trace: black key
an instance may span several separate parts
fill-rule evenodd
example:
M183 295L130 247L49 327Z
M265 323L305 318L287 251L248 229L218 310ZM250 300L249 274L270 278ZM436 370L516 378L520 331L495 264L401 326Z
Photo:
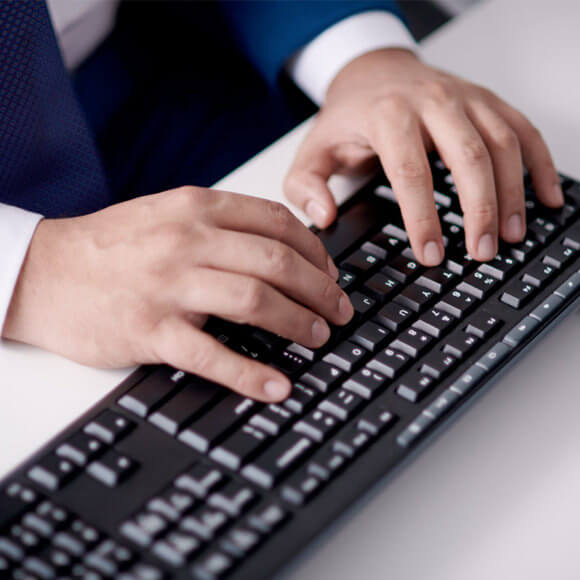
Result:
M390 295L392 295L400 284L393 278L381 273L376 273L365 283L364 291L376 298L381 304L387 301Z
M312 349L304 346L298 343L292 343L287 347L287 351L297 355L305 359L305 360L312 361L321 355L319 354L323 349L323 347L319 349Z
M361 346L367 350L373 352L377 350L383 346L391 333L387 329L373 322L369 321L363 324L355 333L350 340L355 343Z
M162 516L166 519L174 522L178 520L195 506L195 499L188 493L178 488L169 488L160 495L152 498L147 504L147 509L151 512L156 513Z
M456 274L460 276L465 276L475 266L474 261L472 257L465 251L461 251L454 255L450 256L446 261L446 268Z
M267 362L270 356L270 351L261 341L255 340L252 336L243 334L245 335L238 335L237 340L230 345L231 348L242 355L252 359Z
M223 577L231 570L234 565L233 558L218 550L213 550L204 554L200 561L193 566L192 571L193 577L199 580L217 580Z
M182 531L172 531L160 541L156 542L151 549L152 553L166 563L174 567L182 567L201 547L201 541L193 535Z
M398 256L389 262L389 264L382 269L382 272L388 276L393 278L401 283L406 284L419 275L422 269L416 260L410 260L402 256Z
M563 187L566 195L571 197L577 204L580 204L580 183L572 181L565 183Z
M382 232L390 236L398 239L403 242L408 243L408 236L405 230L393 224L389 224L382 228Z
M297 432L305 435L318 442L322 442L326 438L337 428L339 424L337 419L334 415L330 415L318 409L315 409L294 425L293 430Z
M417 283L422 286L428 288L434 292L441 293L449 288L457 280L458 276L450 270L447 269L441 266L430 268L424 272L424 274L418 278Z
M251 399L243 397L236 393L230 392L212 408L207 411L197 420L179 434L178 439L203 453L207 452L223 435L240 424L255 411L257 403Z
M405 353L414 358L418 357L429 346L432 341L432 337L414 328L409 328L400 335L399 338L394 341L390 344L391 348Z
M395 302L396 302L416 312L421 312L426 309L436 296L435 292L427 288L420 286L417 284L411 284L402 291L399 295L395 297Z
M534 234L534 235L540 242L544 244L550 240L557 232L558 228L557 224L549 220L542 217L536 217L528 226L528 231Z
M215 467L200 463L195 465L187 472L177 477L174 484L177 488L182 489L190 493L199 498L205 498L209 493L225 483L226 479L222 472Z
M211 541L217 535L222 532L225 527L229 524L229 517L223 512L217 509L207 506L203 506L191 515L186 517L179 523L179 527L184 530L195 534L204 540Z
M447 338L443 347L443 352L449 354L458 359L460 359L466 356L479 344L480 340L477 336L462 331L458 331Z
M341 370L323 361L319 361L313 365L309 371L300 378L300 382L304 384L315 388L324 393L328 391L340 378L344 374Z
M294 416L292 412L283 406L274 404L270 404L261 411L253 416L250 421L250 424L274 436L278 435L294 418Z
M237 557L242 558L258 546L261 540L260 535L256 532L244 527L236 527L228 532L221 542L221 546L224 551Z
M367 432L370 436L375 436L384 431L396 422L396 417L383 403L377 404L378 402L368 407L361 415L357 423L357 429Z
M405 245L403 242L396 238L388 235L383 232L380 232L371 239L371 243L387 251L387 253L394 253L401 250Z
M409 356L401 352L388 347L376 355L367 365L367 367L391 379L392 379L401 374L401 373L407 366L411 360Z
M142 563L138 563L130 568L127 579L123 575L119 577L119 580L164 580L165 574L158 568L149 564Z
M421 373L431 376L436 379L441 379L454 368L458 361L454 356L445 353L437 349L428 354L422 361L422 364L420 368Z
M526 238L523 242L510 246L510 253L513 258L522 263L528 261L532 257L536 250L540 247L539 242L531 238Z
M141 546L146 547L150 545L154 540L166 532L170 524L159 514L145 511L136 515L134 519L123 523L120 528L120 533L126 538ZM70 538L65 538L61 540L63 549L67 549L66 544L70 544ZM74 551L76 549L73 544Z
M376 256L361 249L358 249L345 259L341 264L341 268L359 273L369 273L377 269L380 265L382 261Z
M263 533L269 533L278 527L289 518L288 512L275 502L269 502L256 508L248 519L248 522L251 527Z
M283 403L284 407L296 414L301 414L314 404L320 396L320 391L309 386L303 385L300 383L295 383L290 396Z
M25 556L25 551L23 547L19 543L12 539L5 537L0 537L0 555L4 556L13 562L19 562L23 560Z
M83 432L77 432L56 449L56 454L61 457L69 460L82 467L98 456L105 448L103 442Z
M100 482L110 487L114 487L118 485L132 473L136 469L137 465L132 459L113 450L109 450L99 459L88 465L87 472Z
M490 261L480 265L478 269L481 273L486 274L500 280L505 280L514 268L518 265L516 261L513 257L509 257L498 254Z
M570 247L561 246L557 248L550 248L546 255L543 257L542 262L555 268L559 269L565 267L575 256L578 251Z
M322 481L316 476L311 473L305 468L299 470L288 479L281 489L281 496L286 501L297 506L303 505L317 493L322 487Z
M565 236L563 242L562 242L564 246L573 248L575 250L580 250L580 224L576 224L567 231Z
M364 398L369 399L373 397L375 393L382 389L386 382L386 378L377 372L367 368L363 368L356 373L342 385L343 388Z
M323 480L327 480L341 469L346 463L345 457L342 455L335 452L330 448L326 447L315 454L307 467L308 472Z
M362 250L366 252L374 255L383 260L387 259L388 251L384 247L376 244L372 242L365 242L361 247Z
M302 357L287 350L285 350L277 356L271 361L271 365L273 366L285 374L291 376L298 374L306 365L308 361Z
M319 409L334 416L342 421L346 421L359 410L364 403L364 399L358 395L343 389L339 389L333 393L325 400L319 404Z
M362 316L364 316L368 312L375 306L376 302L374 299L359 292L354 292L350 295L350 299L355 312Z
M541 287L555 275L556 271L555 267L547 264L537 262L525 270L522 277L522 281L525 283L530 284L536 287Z
M251 488L234 481L232 481L218 491L209 496L207 500L208 505L224 512L233 517L237 517L249 509L256 500L256 494Z
M362 361L368 353L368 351L360 346L347 341L340 344L324 357L322 360L329 364L339 368L347 372L352 372Z
M15 541L28 553L36 550L44 540L38 534L18 524L11 527L10 532L11 539Z
M243 468L241 473L245 477L260 486L266 488L270 488L276 483L291 469L297 464L301 462L314 446L314 444L309 438L294 431L288 431L274 442L269 449L250 464Z
M443 300L436 304L436 309L445 311L456 318L463 318L475 305L478 299L466 293L456 289L446 295Z
M252 328L250 335L252 338L262 344L265 349L269 352L272 352L281 348L288 343L287 339L268 331L261 328Z
M333 450L343 455L348 458L354 457L370 443L372 437L367 432L360 430L355 427L351 427L344 432L342 432L333 444Z
M536 288L531 284L518 280L512 280L506 287L500 298L502 302L516 309L518 309L525 305L532 297L536 291Z
M18 518L32 507L37 501L37 494L31 490L23 487L20 483L13 483L0 493L0 521L3 525L7 525ZM23 498L23 492L27 489L30 494L29 501L26 501L26 492Z
M123 416L110 410L104 410L99 416L84 427L83 431L87 434L97 438L108 444L113 444L123 437L135 427L135 423Z
M455 319L448 313L436 308L431 308L422 315L418 320L413 323L413 328L426 333L436 338L439 338L445 334L455 322Z
M67 459L63 459L54 454L51 454L46 456L32 467L27 474L29 478L46 489L53 491L58 490L75 476L79 470L77 466Z
M210 457L233 470L237 470L262 448L267 442L269 436L260 430L250 425L245 425L238 431L233 434L210 452Z
M554 208L546 211L546 215L550 218L550 220L561 226L566 225L575 215L578 210L575 206L566 203L560 208Z
M397 387L396 391L398 395L407 400L414 403L419 401L428 393L432 390L435 385L435 379L431 376L418 373L412 373Z
M478 270L470 274L457 286L457 290L470 294L479 299L483 299L490 295L497 285L497 279Z
M381 308L375 317L375 319L378 323L395 332L398 332L407 326L412 320L414 316L413 312L409 309L401 306L395 303L389 303Z
M340 288L346 291L350 288L356 283L357 277L354 273L349 272L345 270L339 269L339 276L337 281Z
M96 547L94 551L87 555L84 561L90 567L107 576L114 576L118 574L119 570L127 566L133 559L132 553L126 548L118 544L112 540L109 539L104 541Z
M25 516L23 523L28 527L38 533L45 536L52 536L54 532L64 527L70 521L70 515L63 508L56 506L51 502L46 500L37 506L35 513L30 513Z
M467 333L475 335L482 339L486 339L499 329L504 322L499 319L486 310L479 310L470 318L465 330Z

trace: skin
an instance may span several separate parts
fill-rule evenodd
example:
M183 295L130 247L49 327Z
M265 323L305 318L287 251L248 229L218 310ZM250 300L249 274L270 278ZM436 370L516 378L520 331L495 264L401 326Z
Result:
M11 301L2 337L35 345L91 366L122 367L137 364L165 363L217 382L247 396L270 402L284 400L292 386L284 374L233 352L201 330L209 314L258 326L310 347L319 347L329 339L329 322L342 326L353 317L352 304L336 284L337 270L319 240L282 205L251 197L194 187L185 187L125 202L77 219L42 219L34 235ZM444 254L426 151L436 147L455 179L464 213L467 248L476 259L489 260L496 254L498 233L509 243L521 240L525 231L522 161L530 171L539 199L550 207L562 205L562 194L548 149L536 129L522 115L488 91L423 64L409 51L390 49L366 54L343 68L329 88L325 105L298 153L285 182L287 197L307 212L320 228L331 224L337 209L326 182L332 173L366 171L379 160L388 175L399 202L415 255L426 265L439 264Z

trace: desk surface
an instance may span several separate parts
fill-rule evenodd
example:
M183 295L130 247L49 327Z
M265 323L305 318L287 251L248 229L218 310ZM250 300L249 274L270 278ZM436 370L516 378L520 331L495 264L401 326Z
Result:
M580 449L580 391L575 373L579 370L580 319L574 314L445 432L390 482L381 482L283 574L284 578L348 579L358 576L395 580L436 579L542 578L577 579L577 539L580 535ZM426 60L492 88L531 117L546 136L561 170L579 176L578 144L580 140L580 81L575 73L580 52L580 3L574 0L493 0L473 9L432 36L422 46ZM4 474L118 383L128 372L92 370L29 347L4 343L0 345L1 388L0 431L6 442L0 460L0 475ZM218 184L223 188L281 199L281 180L307 124L293 132ZM335 179L333 185L340 200L353 188L347 180Z

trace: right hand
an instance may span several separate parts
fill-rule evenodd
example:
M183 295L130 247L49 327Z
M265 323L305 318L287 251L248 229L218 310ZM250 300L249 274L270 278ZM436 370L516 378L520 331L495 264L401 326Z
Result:
M209 315L258 326L310 347L321 347L331 334L326 320L339 325L347 323L354 313L350 301L335 282L338 272L320 241L282 205L252 197L195 187L185 187L119 204L90 215L76 218L42 220L34 234L7 316L2 336L51 350L81 363L101 367L122 367L137 364L165 363L224 385L244 395L267 402L284 400L292 388L288 378L274 369L233 352L201 329Z

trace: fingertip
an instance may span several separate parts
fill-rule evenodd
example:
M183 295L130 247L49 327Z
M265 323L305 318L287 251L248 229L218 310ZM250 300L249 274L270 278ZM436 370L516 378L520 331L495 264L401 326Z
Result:
M476 250L474 258L479 261L488 261L494 258L497 253L497 242L496 238L489 233L484 233L479 239L477 243Z
M437 241L432 240L424 243L422 258L421 262L426 266L437 266L442 262L444 254L443 247L442 243Z
M269 379L264 383L263 390L263 394L266 401L271 402L280 402L285 400L289 396L291 389L291 385L288 379L284 379L281 378Z
M335 211L318 201L310 198L304 205L305 212L316 226L322 229L329 226L334 219Z

